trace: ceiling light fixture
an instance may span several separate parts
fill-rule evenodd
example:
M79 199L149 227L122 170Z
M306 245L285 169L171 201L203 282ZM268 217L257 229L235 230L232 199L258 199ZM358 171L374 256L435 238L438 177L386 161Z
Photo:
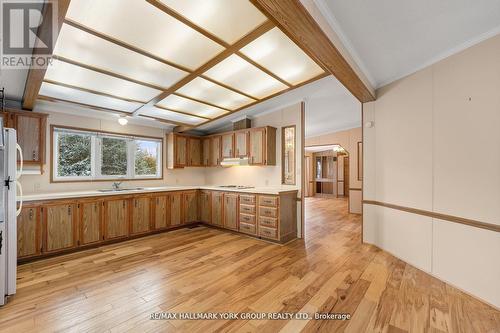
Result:
M128 119L126 117L122 116L118 118L118 123L123 126L127 125L128 121Z

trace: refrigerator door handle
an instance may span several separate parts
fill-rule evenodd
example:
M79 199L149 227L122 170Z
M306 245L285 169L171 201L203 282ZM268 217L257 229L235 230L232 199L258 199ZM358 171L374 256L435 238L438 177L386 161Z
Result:
M20 161L19 170L16 170L16 179L19 179L21 177L23 170L23 154L22 149L18 143L16 143L16 148L19 153L20 157Z
M18 190L19 188L19 194L18 198L19 206L16 211L16 217L19 216L22 210L23 202L23 192L21 183L17 180L16 179L16 183Z

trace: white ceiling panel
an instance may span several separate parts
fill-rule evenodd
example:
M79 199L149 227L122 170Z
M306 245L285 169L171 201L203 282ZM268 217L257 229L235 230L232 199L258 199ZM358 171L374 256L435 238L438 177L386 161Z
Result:
M240 50L244 54L282 79L290 83L295 85L319 75L325 71L320 67L310 58L280 30L278 28L274 28Z
M231 45L233 43L258 26L266 21L266 17L255 7L247 0L159 0L164 4L185 17L192 22L208 31Z
M69 8L66 17L88 27L149 52L157 56L191 69L195 69L222 51L223 47L160 10L146 1L142 0L72 0Z
M194 101L189 99L174 95L170 95L158 103L158 105L169 109L174 110L185 112L204 117L213 118L217 117L223 114L228 112L228 111L205 104Z
M249 95L260 99L268 96L272 94L288 88L287 86L248 62L237 55L233 54L203 74L207 76L207 77L237 89Z
M104 93L123 98L146 102L158 95L161 91L145 86L90 70L60 61L54 60L48 68L44 79Z
M60 86L44 82L40 88L39 95L85 104L105 108L129 112L133 112L141 106L141 104L122 100L78 90Z
M186 72L178 69L122 47L90 34L66 24L63 24L54 50L54 54L81 63L109 71L130 78L155 85L160 87L167 88L188 74Z
M234 92L221 86L215 84L207 80L198 77L181 88L177 92L183 95L216 105L225 108L233 110L253 102L254 100L243 95Z
M146 115L167 120L171 120L177 122L179 122L190 125L198 125L208 120L205 119L174 112L153 106L154 107L149 107L145 108L143 112L141 112L142 115Z

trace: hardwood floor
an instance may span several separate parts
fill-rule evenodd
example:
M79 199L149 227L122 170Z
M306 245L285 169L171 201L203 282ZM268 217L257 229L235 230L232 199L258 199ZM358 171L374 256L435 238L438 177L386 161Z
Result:
M0 331L5 332L154 332L174 331L189 332L343 332L500 332L500 312L374 247L360 243L360 216L347 214L347 201L341 199L307 199L306 241L298 240L282 246L231 233L205 227L185 229L26 264L19 267L18 292L0 312ZM163 312L326 312L349 313L353 316L349 321L292 320L216 320L210 321L150 320L150 313Z

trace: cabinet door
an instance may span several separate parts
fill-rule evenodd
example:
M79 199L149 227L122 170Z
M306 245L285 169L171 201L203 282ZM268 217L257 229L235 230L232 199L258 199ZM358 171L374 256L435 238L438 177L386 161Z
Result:
M83 245L89 244L101 241L103 239L102 230L102 201L96 201L92 202L80 202L80 244Z
M132 213L131 234L137 234L146 232L150 230L150 213L151 209L150 204L150 197L137 197L132 200Z
M210 142L211 144L211 138L206 138L202 140L202 165L205 166L210 166L211 151L211 147Z
M250 164L259 165L264 164L264 145L265 133L265 129L256 129L250 131L250 160Z
M119 199L117 200L110 200L105 202L105 209L104 230L106 239L111 239L124 237L128 236L129 218L128 208L129 204L127 199Z
M225 228L234 230L238 230L238 195L231 193L224 193L224 201L223 210L224 214L223 219Z
M216 136L211 138L211 150L210 165L212 166L216 166L220 165L221 156L222 154L221 138L220 136Z
M190 223L197 222L198 220L198 199L197 192L195 191L191 191L189 192L184 192L183 195L183 211L184 223Z
M187 138L182 136L175 135L174 142L175 140L175 152L174 156L175 162L175 166L182 167L186 166L187 162Z
M76 242L75 213L75 204L56 204L56 205L45 206L45 241L44 252L51 252L74 247Z
M211 192L209 191L201 191L200 196L200 220L203 222L207 223L211 223Z
M41 250L40 229L40 209L36 207L24 207L21 212L21 213L17 218L17 254L18 258L24 258L39 255Z
M155 229L162 229L167 227L169 223L169 217L168 213L169 213L168 205L169 201L168 200L168 196L158 196L153 199L154 210L153 220L153 225Z
M211 209L211 223L218 226L222 227L223 223L223 194L222 192L218 192L214 191L216 192L212 192L212 196L211 201L212 202Z
M230 158L234 157L234 136L231 132L231 134L222 135L222 158Z
M181 215L182 199L182 195L179 191L178 193L174 193L170 194L170 226L176 226L180 225L182 220L181 221L182 216Z
M25 162L30 163L41 163L42 159L42 151L43 147L41 143L42 118L26 115L16 114L16 129L18 142L23 151L23 157Z
M188 165L193 166L201 166L202 164L202 148L201 139L197 138L189 138L189 142L188 147L189 151L188 158L189 156L189 161Z
M244 132L239 132L235 133L235 156L238 157L244 157L248 156L248 138L249 132L247 131L242 131Z

